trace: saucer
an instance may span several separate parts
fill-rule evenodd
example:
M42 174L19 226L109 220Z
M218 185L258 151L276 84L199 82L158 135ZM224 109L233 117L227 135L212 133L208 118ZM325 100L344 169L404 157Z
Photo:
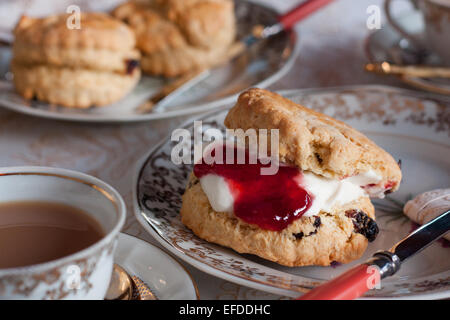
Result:
M370 63L386 61L394 63L398 65L417 64L429 66L441 66L440 59L434 54L416 49L408 40L404 38L395 30L389 24L369 35L365 43L365 51ZM398 76L400 80L414 87L431 92L446 95L450 95L450 79L426 78L420 78L408 76ZM399 24L403 26L405 30L420 37L423 29L423 21L420 12L413 12L404 15L398 18Z
M122 267L131 276L136 276L142 280L149 288L156 297L161 300L198 300L199 296L197 287L193 279L186 269L177 261L157 247L137 238L124 233L120 233L117 247L114 258L114 262Z
M248 254L240 254L228 248L210 243L197 237L183 225L180 218L181 198L193 165L176 165L171 160L171 150L177 143L168 136L144 157L138 166L133 184L133 199L136 219L162 245L173 254L202 271L229 281L245 286L279 295L294 297L333 278L359 263L363 263L377 251L388 249L412 231L417 226L402 213L402 206L413 196L428 190L448 187L450 183L450 142L448 138L450 134L450 101L431 99L429 94L391 87L374 85L284 91L280 93L295 102L307 106L347 123L362 132L402 162L403 181L399 190L383 199L374 200L380 233L376 240L370 243L362 258L345 265L296 267L285 267ZM448 242L438 241L403 264L399 273L382 281L381 288L366 293L365 298L376 299L441 299L450 297L450 247ZM188 121L183 128L192 133L194 120L202 120L202 129L225 130L224 119L228 110L222 110Z

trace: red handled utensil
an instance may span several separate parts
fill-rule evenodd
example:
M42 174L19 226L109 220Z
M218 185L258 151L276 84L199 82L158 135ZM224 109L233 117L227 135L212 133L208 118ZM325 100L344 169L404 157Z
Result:
M268 26L263 27L259 32L255 32L249 35L241 41L247 46L251 44L257 40L269 37L279 33L284 30L288 30L295 26L296 23L304 19L321 8L333 1L334 0L308 0L301 3L290 10L286 13L278 17L278 23Z
M361 296L369 290L374 288L383 278L394 275L399 269L402 263L406 260L422 250L447 233L450 229L450 210L447 211L416 230L394 246L388 251L380 251L374 254L372 258L365 263L357 266L353 268L334 279L312 290L298 298L298 300L348 300L355 299Z
M305 18L315 11L328 4L334 0L312 0L310 1L305 1L300 4L288 12L279 17L279 22L283 25L284 29L289 29L293 27L296 23Z

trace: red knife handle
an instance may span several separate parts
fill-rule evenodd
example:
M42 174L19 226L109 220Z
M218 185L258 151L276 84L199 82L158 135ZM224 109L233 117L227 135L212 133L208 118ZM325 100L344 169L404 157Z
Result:
M379 268L375 266L366 264L361 264L351 269L335 279L315 288L298 298L298 300L349 300L357 298L363 295L364 293L373 288L380 282L380 275Z
M308 0L303 2L287 13L278 18L279 20L285 30L292 28L297 22L305 18L317 10L334 0Z

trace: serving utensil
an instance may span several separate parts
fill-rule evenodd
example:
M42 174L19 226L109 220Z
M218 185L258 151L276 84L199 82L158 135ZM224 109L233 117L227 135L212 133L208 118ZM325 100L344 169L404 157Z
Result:
M113 268L113 272L110 285L107 292L105 296L105 300L157 300L156 296L154 295L148 287L142 280L135 276L130 276L120 265L114 264Z
M243 38L240 42L234 45L224 60L218 63L215 67L220 67L227 61L236 59L250 47L257 42L275 35L283 31L291 29L294 25L319 9L333 1L334 0L308 0L303 2L286 13L280 16L277 23L269 26L264 26L258 25L253 28L252 33ZM142 113L149 112L160 112L167 106L169 102L207 78L211 73L210 69L205 69L194 72L174 80L165 86L148 100L139 106L137 110Z
M210 73L208 69L187 74L175 80L164 86L155 94L149 99L136 108L136 111L140 113L145 113L151 111L155 112L159 112L173 100L196 85L197 84L208 77Z
M393 275L400 269L401 264L411 257L423 250L450 230L450 207L445 212L416 230L395 245L388 251L380 251L376 253L368 261L353 268L334 279L314 289L298 298L298 300L348 300L357 298L363 295L364 293L380 284L380 280Z
M129 275L123 268L116 264L113 264L113 271L110 284L107 292L105 296L105 300L132 300L133 290L132 280Z
M394 64L384 61L385 62L369 63L365 65L365 70L371 72L388 75L398 75L415 77L424 78L450 78L450 68L442 67L435 67L419 65L398 65Z

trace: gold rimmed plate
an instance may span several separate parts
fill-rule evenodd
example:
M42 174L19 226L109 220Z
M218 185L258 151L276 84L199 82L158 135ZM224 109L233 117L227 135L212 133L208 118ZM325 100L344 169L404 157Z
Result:
M411 91L382 86L352 86L338 88L282 91L283 95L295 101L343 121L360 130L402 162L403 180L400 190L382 200L375 200L377 221L381 231L376 241L372 242L362 258L347 265L336 265L328 267L302 267L294 268L284 267L252 255L240 254L230 249L210 243L197 237L181 223L179 212L181 205L181 197L185 189L189 174L192 169L191 165L176 165L171 162L171 150L178 142L171 141L170 136L165 139L139 162L133 186L135 216L145 229L170 252L199 269L212 275L246 286L276 294L294 297L364 261L376 251L391 246L416 227L402 212L402 205L413 196L428 190L450 186L450 102ZM448 242L441 241L434 244L406 263L397 275L383 282L381 289L369 292L365 298L387 298L408 299L425 298L434 299L450 297L450 248ZM224 130L223 121L228 111L224 110L203 116L194 120L202 120L202 130L213 128ZM193 118L183 127L193 131Z
M66 108L41 102L35 100L27 101L16 93L11 81L12 75L9 71L11 52L9 47L0 47L0 105L15 111L34 116L62 120L86 122L134 122L172 117L206 111L217 108L232 101L238 93L249 87L266 87L279 79L290 69L298 52L298 37L294 30L281 33L257 43L226 65L210 72L209 76L201 81L188 91L175 98L163 108L146 112L142 112L142 104L161 90L164 86L173 81L157 77L143 76L135 89L120 101L108 106L94 107L88 109ZM235 2L235 10L237 21L238 39L242 39L249 34L255 25L270 25L277 22L278 13L274 9L249 1L242 1Z

